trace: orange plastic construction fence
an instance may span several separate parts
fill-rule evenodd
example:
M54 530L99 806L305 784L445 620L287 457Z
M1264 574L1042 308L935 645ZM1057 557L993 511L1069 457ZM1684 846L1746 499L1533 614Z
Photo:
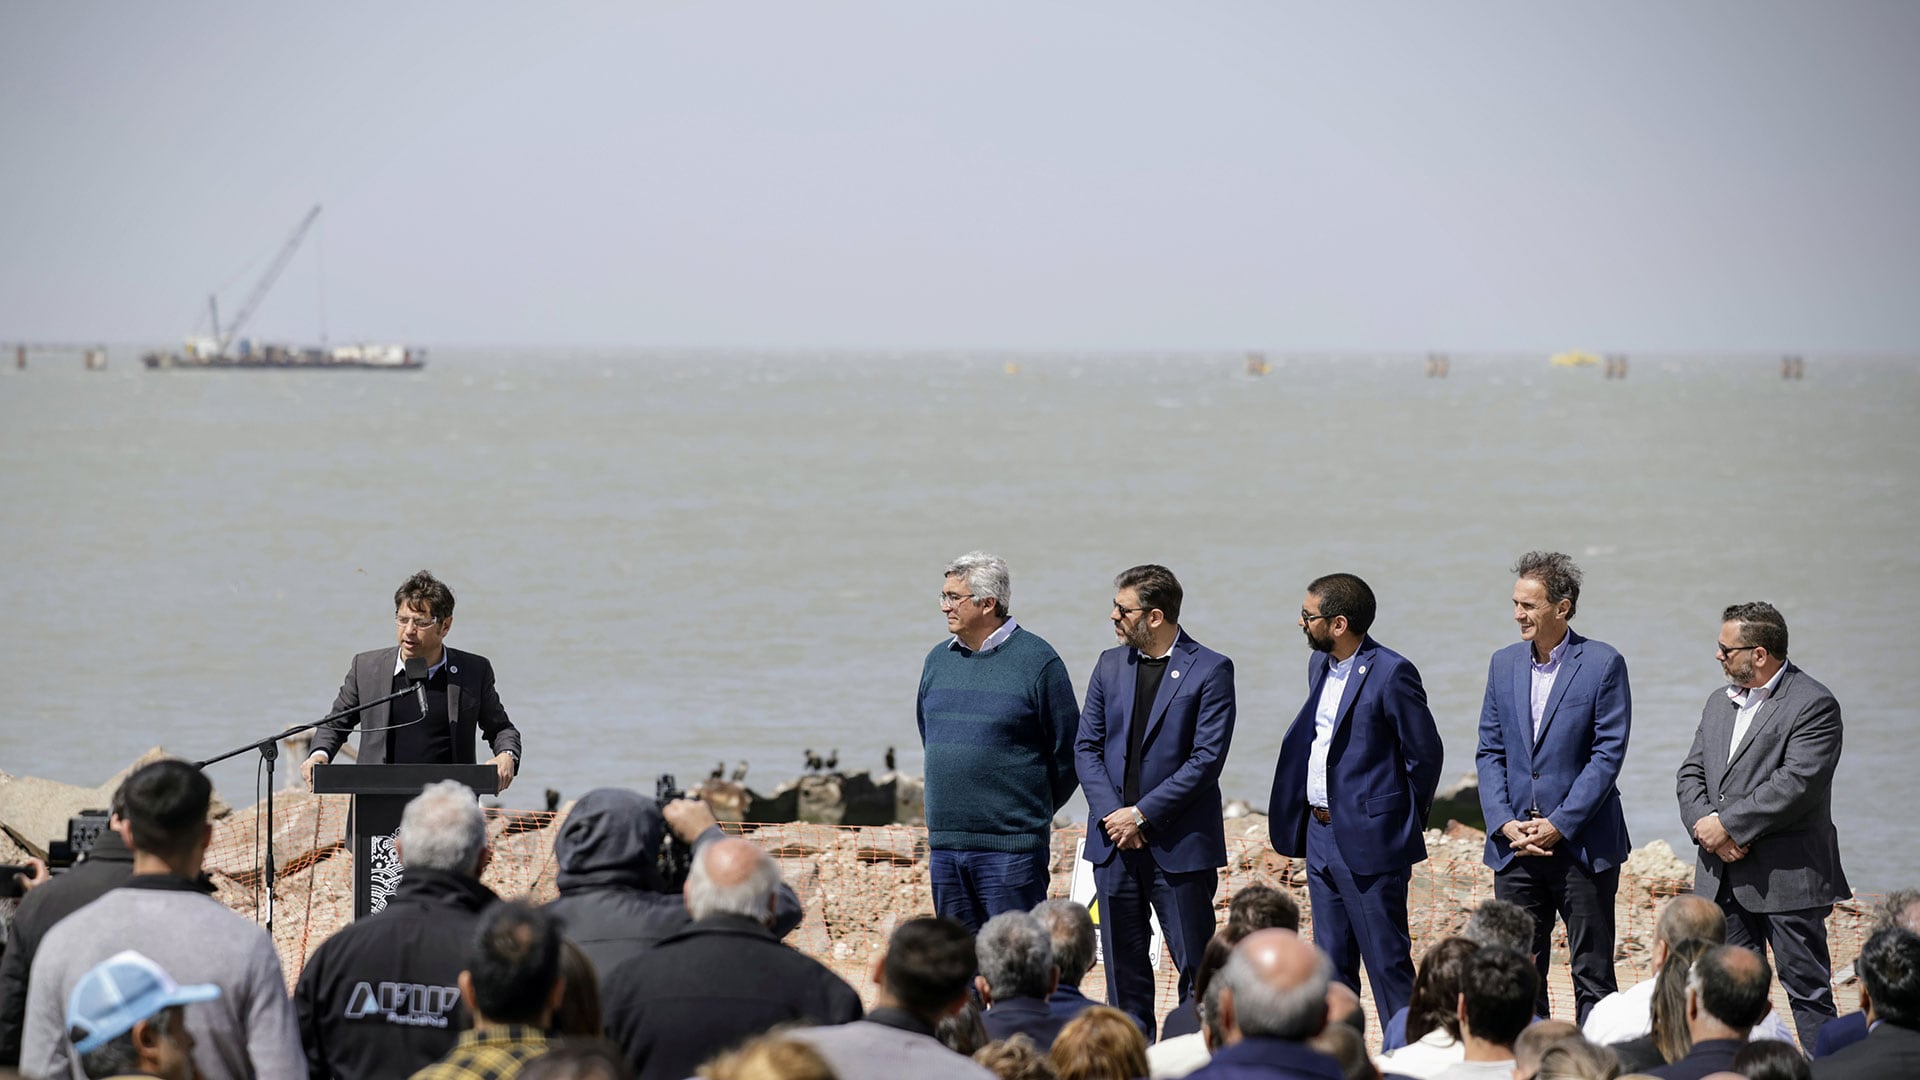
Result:
M906 826L850 827L785 824L758 827L726 826L760 844L774 856L805 907L805 920L787 941L836 971L872 1002L871 971L895 925L932 910L925 829ZM275 826L275 937L290 986L315 946L351 918L351 856L343 844L348 797L298 794L278 799ZM561 814L492 810L487 815L495 854L483 880L500 895L544 902L557 896L552 842ZM1493 896L1492 873L1477 860L1439 854L1416 867L1408 896L1414 955L1463 926L1476 904ZM264 923L262 822L252 809L228 818L219 828L207 862L227 905ZM1658 907L1688 884L1674 879L1623 875L1618 890L1616 968L1622 988L1651 975L1651 952ZM1229 896L1251 883L1290 890L1302 909L1302 934L1313 934L1303 862L1276 854L1256 838L1231 836L1215 907L1222 923ZM1877 897L1862 895L1836 909L1828 925L1835 965L1849 965L1866 938ZM1053 838L1050 896L1068 897L1081 829L1057 829ZM1574 1006L1563 929L1557 932L1549 986L1554 1014L1570 1018ZM1157 971L1159 1015L1174 1008L1175 970L1164 952ZM1081 988L1096 1000L1105 994L1104 971L1096 965ZM1377 1045L1380 1029L1370 995L1363 990L1370 1043ZM1856 1006L1851 991L1839 994L1842 1012ZM1787 1016L1784 992L1775 986L1775 1006Z

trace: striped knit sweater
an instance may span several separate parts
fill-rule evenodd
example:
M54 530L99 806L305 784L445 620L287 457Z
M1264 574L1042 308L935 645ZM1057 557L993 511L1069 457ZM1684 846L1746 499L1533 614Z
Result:
M994 648L974 653L944 640L928 654L919 687L917 719L925 751L925 808L931 848L1019 852L1045 849L1053 818L1076 788L1073 750L1079 719L1077 702L1064 665L1049 643L1017 625L1008 640Z

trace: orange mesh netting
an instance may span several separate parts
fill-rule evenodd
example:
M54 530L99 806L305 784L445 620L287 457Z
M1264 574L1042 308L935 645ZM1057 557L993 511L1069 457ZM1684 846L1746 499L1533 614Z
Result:
M836 971L872 1002L871 967L897 923L931 911L925 829L911 826L840 827L800 824L745 827L729 824L727 829L750 837L773 854L805 908L805 919L788 942ZM351 856L343 844L349 797L293 793L276 798L275 829L276 886L275 938L290 986L316 945L351 918ZM1464 925L1476 904L1493 896L1492 873L1479 860L1477 844L1441 841L1429 845L1433 855L1415 870L1408 898L1414 955ZM488 810L494 857L483 880L500 895L548 901L557 895L552 843L560 813ZM1623 870L1618 894L1616 968L1622 988L1650 976L1655 921L1660 905L1690 883L1671 874L1639 875ZM220 822L207 863L228 906L264 923L266 914L260 888L264 852L257 807ZM1303 935L1312 933L1303 862L1276 854L1264 842L1264 826L1231 830L1215 911L1223 924L1228 897L1255 882L1288 889L1301 905ZM1851 964L1869 931L1876 896L1863 894L1836 909L1828 925L1835 966ZM1050 896L1068 896L1079 828L1054 832ZM1549 993L1557 1016L1573 1015L1564 929L1557 930ZM1175 974L1170 958L1161 956L1156 1009L1161 1016L1173 1008ZM1096 965L1081 988L1093 998L1104 997L1104 971ZM1377 1046L1380 1031L1370 995L1363 991L1370 1043ZM1788 1016L1784 992L1775 986L1775 1006ZM1851 993L1840 993L1842 1012L1856 1007Z

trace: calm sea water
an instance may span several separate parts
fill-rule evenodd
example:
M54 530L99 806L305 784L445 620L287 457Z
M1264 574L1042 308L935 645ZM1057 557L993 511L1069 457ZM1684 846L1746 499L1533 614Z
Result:
M1110 637L1111 575L1142 560L1170 564L1187 586L1186 628L1237 661L1240 717L1223 787L1263 805L1281 735L1304 698L1305 649L1294 618L1305 581L1332 569L1361 573L1382 598L1376 636L1420 665L1448 748L1448 775L1469 772L1489 653L1512 640L1509 565L1530 547L1570 551L1588 572L1576 629L1615 644L1630 661L1636 721L1622 784L1633 838L1682 844L1672 784L1706 696L1720 685L1712 649L1725 603L1768 598L1788 614L1795 660L1837 692L1848 726L1835 810L1855 887L1875 892L1914 881L1920 822L1897 810L1920 764L1911 705L1920 518L1920 363L1814 361L1804 382L1782 383L1772 360L1638 358L1625 383L1535 360L1456 357L1450 379L1425 380L1418 359L1292 359L1250 379L1236 357L1056 356L892 356L440 350L423 373L144 372L124 349L106 374L51 360L0 374L0 769L93 784L151 745L202 757L324 713L354 652L392 642L391 591L412 570L430 566L459 594L452 643L492 657L506 704L527 738L526 771L505 802L538 806L543 790L696 778L745 760L762 791L799 771L803 749L838 750L843 767L878 767L888 746L918 770L912 706L922 656L944 633L935 600L945 559L973 547L999 551L1014 567L1014 614L1059 649L1080 687ZM249 803L254 767L230 763L214 773L228 798Z

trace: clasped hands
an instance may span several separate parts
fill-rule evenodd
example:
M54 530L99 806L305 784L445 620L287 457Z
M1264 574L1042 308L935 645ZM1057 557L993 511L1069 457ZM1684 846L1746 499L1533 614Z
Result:
M1704 848L1728 863L1738 861L1748 854L1750 848L1741 846L1734 842L1716 812L1697 820L1693 830L1694 839Z
M1115 846L1123 850L1130 850L1145 847L1145 841L1134 807L1129 806L1119 808L1105 816L1101 823L1103 830Z
M1553 849L1563 835L1550 820L1544 817L1525 820L1515 819L1502 826L1500 832L1508 841L1515 856L1550 856Z

